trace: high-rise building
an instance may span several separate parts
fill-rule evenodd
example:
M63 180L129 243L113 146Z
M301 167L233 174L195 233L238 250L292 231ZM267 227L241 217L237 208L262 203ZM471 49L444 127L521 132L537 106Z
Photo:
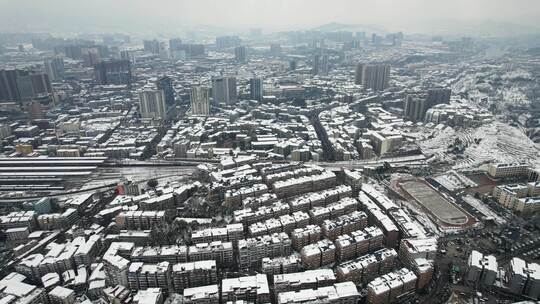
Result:
M17 87L17 76L18 70L0 70L0 100L7 101L17 101L21 99L19 91Z
M217 77L212 80L212 92L214 100L214 103L223 103L228 104L236 102L237 97L236 78L234 77Z
M162 90L164 92L165 98L165 103L167 107L168 108L174 105L175 103L175 92L173 87L172 80L171 78L167 76L163 76L158 79L156 84L158 90Z
M203 57L205 54L205 45L201 44L188 44L184 46L184 47L186 54L189 58L194 58Z
M251 99L261 101L263 97L263 82L261 78L254 78L250 79L250 97Z
M210 113L209 94L209 88L197 86L191 88L190 103L190 110L191 114L196 115L207 115Z
M239 46L241 43L241 39L237 36L219 36L221 37L216 37L216 46L218 49L222 49L227 48Z
M62 57L58 56L50 59L46 59L44 62L44 68L45 72L49 77L50 80L54 81L59 79L63 77L64 73L64 63Z
M147 89L138 92L139 102L139 107L142 118L164 119L166 115L165 95L163 90L154 90Z
M27 99L31 99L39 96L40 95L52 93L52 89L48 75L44 73L37 73L32 71L22 70L0 70L0 100L7 101L19 101Z
M104 61L100 62L94 66L94 71L96 83L101 85L114 84L125 84L130 85L131 81L131 65L129 60L112 60L110 61Z
M238 62L246 62L247 59L246 48L245 46L237 46L239 47L235 47L235 60Z
M363 63L359 63L356 65L355 74L355 84L360 85L362 85L363 73L364 64Z
M428 108L430 108L435 105L439 104L448 103L450 102L451 93L451 89L447 88L434 88L432 89L428 89L427 92L427 102Z
M182 44L182 40L178 38L171 38L169 41L169 47L170 51L177 51L182 50L183 45Z
M123 50L121 51L120 52L120 59L122 60L126 60L132 62L134 62L132 53L128 50Z
M82 56L84 64L84 66L88 67L92 67L93 66L99 62L101 57L99 52L98 49L94 48L84 48L82 52Z
M27 108L30 119L34 120L39 119L43 119L44 117L43 109L41 105L38 101L31 101L28 105L27 103Z
M297 69L297 61L293 59L294 60L289 61L289 70L293 71Z
M281 45L278 43L272 43L270 46L270 51L271 55L275 56L279 56L281 53Z
M63 47L63 52L66 56L67 57L73 59L81 59L82 55L82 46L80 45L67 45Z
M328 75L329 69L329 64L328 59L329 61L329 57L327 54L323 54L325 55L322 55L320 64L319 69L319 75L323 75L324 76Z
M317 54L313 56L312 70L312 74L316 75L319 74L320 64L320 55Z
M214 99L214 103L229 103L228 88L228 84L227 79L223 77L218 77L220 78L216 78L212 79L212 94Z
M31 81L32 92L31 97L35 97L42 94L47 94L52 93L52 89L51 85L50 80L47 74L43 73L35 73L31 72L26 76L27 78L28 76L30 83ZM25 77L21 77L24 79Z
M234 77L227 77L229 94L229 99L230 103L236 103L237 99L238 99L237 88L236 78Z
M407 94L404 105L404 117L412 121L423 121L426 112L428 108L428 105L426 100L426 96L422 94Z
M373 64L359 64L356 69L355 78L355 83L362 84L365 89L371 89L375 91L382 91L388 88L389 85L390 67L389 65L379 64L371 65Z
M155 40L147 40L143 41L145 51L148 52L155 54L159 54L160 52L160 45L159 41L154 39Z

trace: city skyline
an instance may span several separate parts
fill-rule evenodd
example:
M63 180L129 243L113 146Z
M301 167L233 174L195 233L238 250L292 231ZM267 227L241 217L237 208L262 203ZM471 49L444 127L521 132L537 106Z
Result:
M523 304L540 302L540 4L539 0L371 0L92 0L0 0L0 304L471 304Z
M96 33L109 31L144 34L165 33L200 30L234 30L258 27L271 31L297 30L314 28L331 23L357 25L382 31L394 31L398 30L423 34L435 34L439 33L458 34L466 30L478 30L485 35L498 35L501 31L501 27L513 27L508 33L530 33L539 32L540 2L530 0L506 1L502 0L490 1L486 0L468 1L463 0L451 1L408 0L399 2L388 0L373 2L366 1L338 0L330 4L320 0L271 0L237 0L216 2L211 0L193 1L184 1L162 0L148 2L140 0L123 0L111 2L102 0L92 1L80 1L52 0L43 6L35 0L23 0L21 1L5 1L0 4L0 30L21 32L42 31L69 33L85 32ZM25 19L24 25L17 21Z

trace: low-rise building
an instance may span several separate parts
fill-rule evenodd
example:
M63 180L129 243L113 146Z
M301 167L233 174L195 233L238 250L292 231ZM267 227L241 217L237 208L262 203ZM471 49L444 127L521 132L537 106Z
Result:
M406 268L403 268L376 278L368 284L367 291L368 289L367 303L372 304L385 304L398 302L401 297L407 294L415 291L417 277L412 271Z
M270 291L266 275L260 274L252 276L224 279L222 280L221 289L221 302L243 300L245 301L256 303L266 303L270 302Z
M277 296L277 303L280 304L314 303L350 304L354 304L358 302L360 298L360 294L353 282L342 282L340 283L336 283L331 286L320 287L315 289L305 289L297 291L291 291L279 293Z

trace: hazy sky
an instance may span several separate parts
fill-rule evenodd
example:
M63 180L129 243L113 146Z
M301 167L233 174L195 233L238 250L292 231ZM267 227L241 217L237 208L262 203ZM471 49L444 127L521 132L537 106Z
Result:
M287 27L306 28L332 22L360 24L375 24L391 30L401 29L413 31L429 31L429 26L443 19L464 22L481 22L485 21L508 22L540 27L540 0L0 0L0 31L88 31L92 32L109 31L120 31L174 32L187 26L208 25L227 27L245 26L283 29Z

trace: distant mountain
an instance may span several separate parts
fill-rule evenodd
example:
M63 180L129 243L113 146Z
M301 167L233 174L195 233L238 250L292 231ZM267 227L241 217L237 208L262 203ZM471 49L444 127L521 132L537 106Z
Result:
M536 33L540 33L540 28L532 26L503 22L492 21L492 20L474 22L472 21L448 20L435 20L413 25L413 31L415 32L427 34L446 35L454 35L480 37L513 37L521 35L527 35Z
M361 32L374 33L372 32L380 33L384 33L387 31L383 27L376 25L351 24L346 24L334 22L326 24L316 27L312 28L312 30L324 32L343 31Z
M474 22L449 19L439 20L441 19L419 22L414 24L410 24L401 30L409 35L413 33L431 35L456 36L491 37L512 37L520 35L526 35L540 33L540 28L532 26L503 22L499 22L490 20ZM363 31L367 33L376 33L383 34L390 31L382 26L370 24L348 24L333 22L312 28L312 30L325 32L340 31L353 31L351 32ZM397 31L395 28L393 31Z

